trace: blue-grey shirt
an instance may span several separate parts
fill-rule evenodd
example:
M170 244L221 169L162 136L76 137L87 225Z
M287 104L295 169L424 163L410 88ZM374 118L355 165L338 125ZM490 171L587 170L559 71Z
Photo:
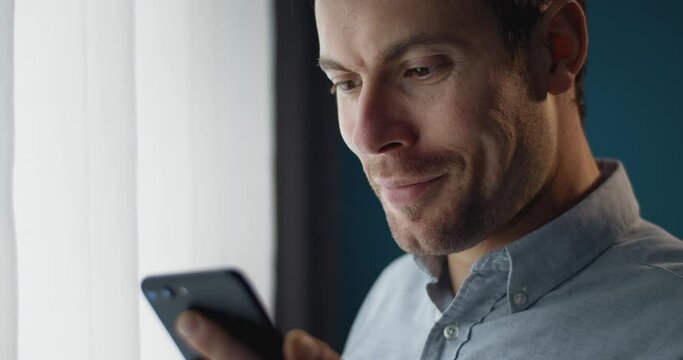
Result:
M615 161L600 161L603 183L580 202L561 216L499 250L484 256L472 266L470 275L454 296L444 258L403 256L387 267L369 293L352 328L344 352L345 360L366 359L683 359L683 243L662 229L640 218L638 205L623 166Z

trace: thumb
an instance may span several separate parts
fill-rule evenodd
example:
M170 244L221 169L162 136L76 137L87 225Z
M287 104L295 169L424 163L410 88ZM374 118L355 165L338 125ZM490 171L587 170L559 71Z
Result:
M291 330L286 335L284 343L284 354L286 360L339 360L341 359L340 355L333 350L329 345L320 340L313 337L303 330Z

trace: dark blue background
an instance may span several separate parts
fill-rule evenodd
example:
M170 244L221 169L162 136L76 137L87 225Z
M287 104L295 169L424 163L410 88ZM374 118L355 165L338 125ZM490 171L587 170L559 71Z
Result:
M683 1L673 0L641 1L589 0L590 44L587 81L587 132L594 154L598 157L618 158L625 164L640 202L643 217L656 223L678 236L683 236L683 225L679 211L683 196L680 184L683 179L683 158L679 149L683 127L679 110L683 101L683 42L680 38L683 34ZM340 334L346 334L367 291L386 264L401 254L390 236L381 207L368 186L357 159L339 142L341 161L338 173L345 175L339 180L341 231L337 247L340 252L338 261L342 299Z

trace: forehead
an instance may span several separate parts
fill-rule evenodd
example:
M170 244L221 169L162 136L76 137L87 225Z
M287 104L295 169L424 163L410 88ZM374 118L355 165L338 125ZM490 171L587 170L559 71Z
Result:
M484 0L316 0L316 20L320 41L320 58L328 58L340 61L366 64L378 58L393 44L420 35L429 35L441 38L458 39L475 44L491 40L497 34L495 16Z

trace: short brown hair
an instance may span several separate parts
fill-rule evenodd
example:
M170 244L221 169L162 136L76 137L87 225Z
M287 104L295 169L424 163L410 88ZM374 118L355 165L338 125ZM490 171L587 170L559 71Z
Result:
M508 49L513 54L522 54L528 44L532 32L535 26L542 14L540 9L542 5L549 4L552 0L488 0L496 15L499 23L503 38ZM575 79L575 93L576 101L582 124L585 124L586 108L584 94L585 65L579 72ZM586 13L586 0L577 0L577 1Z

